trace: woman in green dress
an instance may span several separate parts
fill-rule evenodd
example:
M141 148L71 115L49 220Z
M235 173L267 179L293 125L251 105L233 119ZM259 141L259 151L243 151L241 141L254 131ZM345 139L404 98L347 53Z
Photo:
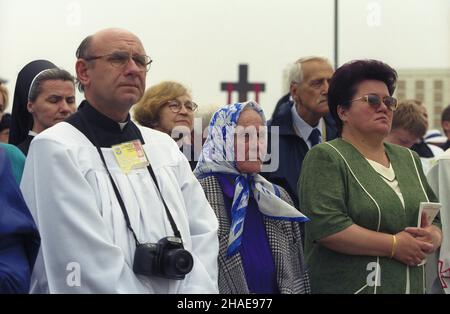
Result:
M336 121L341 138L315 146L306 156L300 178L300 209L312 220L306 224L305 243L305 253L310 275L312 293L425 293L425 274L422 260L440 246L442 237L438 221L429 226L422 225L418 229L418 215L420 203L437 201L424 176L418 155L406 148L383 142L391 127L393 114L398 102L393 96L397 77L396 71L386 64L375 60L356 60L343 65L337 69L330 82L328 97L329 108Z

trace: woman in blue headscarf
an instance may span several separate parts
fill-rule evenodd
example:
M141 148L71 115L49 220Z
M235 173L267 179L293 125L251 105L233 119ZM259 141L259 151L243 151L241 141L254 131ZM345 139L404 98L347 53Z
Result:
M309 281L304 262L301 236L299 223L309 220L292 206L292 201L286 191L264 179L260 174L266 142L266 122L262 108L255 102L251 101L246 103L238 103L220 108L212 117L209 127L209 133L201 153L198 164L194 172L201 184L209 201L219 220L219 238L220 248L218 260L219 266L219 293L309 293Z

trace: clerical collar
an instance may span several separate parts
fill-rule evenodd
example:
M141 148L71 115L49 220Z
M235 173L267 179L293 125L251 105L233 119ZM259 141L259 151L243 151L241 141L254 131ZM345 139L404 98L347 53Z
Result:
M31 129L28 133L29 136L33 136L33 137L38 135L39 134L33 131Z
M129 113L125 122L122 128L120 123L116 122L99 111L91 105L90 105L88 101L84 100L79 106L78 110L82 112L89 122L92 122L108 131L115 132L121 132L131 119Z
M294 129L298 136L304 139L308 139L310 135L314 128L316 128L319 130L321 138L323 139L323 118L320 119L318 124L314 127L311 126L305 121L300 117L296 109L297 104L294 102L292 107L291 109L293 125L294 125Z
M123 130L126 125L127 125L128 121L124 122L120 122L118 123L121 130Z
M117 122L113 120L101 113L93 107L85 100L80 105L77 112L69 117L66 121L74 126L78 129L93 143L95 143L101 147L107 147L129 141L139 139L144 140L140 138L137 126L130 120L130 115L128 114L127 120L123 123L123 127Z

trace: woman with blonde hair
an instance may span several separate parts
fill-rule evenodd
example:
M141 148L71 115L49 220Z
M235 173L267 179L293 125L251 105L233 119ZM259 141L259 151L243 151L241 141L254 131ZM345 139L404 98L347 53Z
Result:
M191 94L187 88L178 82L169 81L165 81L149 88L141 99L134 107L134 119L141 125L155 129L168 134L177 142L182 151L188 159L192 169L194 169L197 162L195 160L198 154L193 154L193 146L191 143L191 133L193 129L194 113L198 106L192 100Z

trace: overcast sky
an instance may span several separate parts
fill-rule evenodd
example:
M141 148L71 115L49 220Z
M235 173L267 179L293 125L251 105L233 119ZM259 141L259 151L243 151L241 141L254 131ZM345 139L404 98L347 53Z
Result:
M249 63L249 81L265 82L267 91L260 95L260 101L269 116L283 89L282 74L287 65L302 56L321 55L334 60L334 0L129 0L125 1L103 0L42 0L38 1L22 0L0 0L0 76L9 80L7 87L13 92L17 73L27 62L44 57L74 74L75 51L81 40L89 34L106 27L122 27L135 33L141 38L147 53L155 60L147 77L147 87L163 80L176 80L188 86L192 91L194 100L201 106L213 103L222 104L226 102L226 93L220 91L220 82L238 80L238 63ZM450 68L450 0L340 0L339 63L359 58L374 58L383 60L396 68ZM82 96L78 95L77 103L81 101Z

